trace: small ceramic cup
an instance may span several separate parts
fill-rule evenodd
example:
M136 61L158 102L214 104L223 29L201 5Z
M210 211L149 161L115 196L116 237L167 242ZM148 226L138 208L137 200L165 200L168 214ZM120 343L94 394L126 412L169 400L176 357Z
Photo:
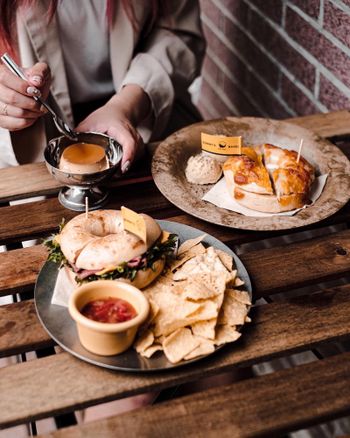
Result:
M77 288L71 295L68 308L71 316L77 323L78 336L82 345L89 351L98 355L109 356L121 353L128 349L132 344L136 335L138 327L146 320L148 315L150 306L148 301L142 292L135 287L121 281L105 280L98 280L83 285ZM97 322L82 315L81 310L87 303L94 300L108 297L119 298L124 300L131 304L135 309L137 313L136 317L128 321L117 323L109 323Z

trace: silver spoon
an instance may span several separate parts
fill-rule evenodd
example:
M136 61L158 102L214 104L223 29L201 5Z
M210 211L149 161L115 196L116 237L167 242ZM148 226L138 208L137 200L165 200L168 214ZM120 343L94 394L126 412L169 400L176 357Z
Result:
M51 107L43 100L38 96L33 96L34 99L39 102L48 110L51 115L56 126L60 133L72 140L77 140L77 135L69 126L65 121L61 119ZM28 80L21 69L9 55L6 53L1 56L1 60L9 69L13 73L22 79L26 81Z

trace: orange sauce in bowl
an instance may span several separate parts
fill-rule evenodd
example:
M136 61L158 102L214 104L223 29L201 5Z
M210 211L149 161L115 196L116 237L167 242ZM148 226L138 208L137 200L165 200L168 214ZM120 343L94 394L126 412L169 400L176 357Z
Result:
M62 170L71 173L85 174L98 172L107 169L109 166L104 147L95 144L85 143L77 143L67 147L62 154L59 165L60 170Z

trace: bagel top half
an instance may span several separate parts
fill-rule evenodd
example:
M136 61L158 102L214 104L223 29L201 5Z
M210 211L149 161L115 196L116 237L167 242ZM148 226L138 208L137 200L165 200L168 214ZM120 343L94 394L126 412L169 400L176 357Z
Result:
M98 210L89 212L87 219L84 213L77 216L67 223L61 232L56 238L64 255L70 264L74 265L78 269L94 270L103 269L107 266L112 265L119 265L145 253L160 237L162 230L154 219L145 214L141 214L145 221L147 238L145 243L136 235L124 230L122 216L120 210Z

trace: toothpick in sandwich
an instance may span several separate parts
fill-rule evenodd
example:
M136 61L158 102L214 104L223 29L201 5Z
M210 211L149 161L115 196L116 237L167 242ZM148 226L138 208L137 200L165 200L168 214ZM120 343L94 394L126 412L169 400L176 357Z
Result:
M298 164L300 159L302 147L303 145L303 141L305 140L301 139L298 152L296 163L297 162Z

